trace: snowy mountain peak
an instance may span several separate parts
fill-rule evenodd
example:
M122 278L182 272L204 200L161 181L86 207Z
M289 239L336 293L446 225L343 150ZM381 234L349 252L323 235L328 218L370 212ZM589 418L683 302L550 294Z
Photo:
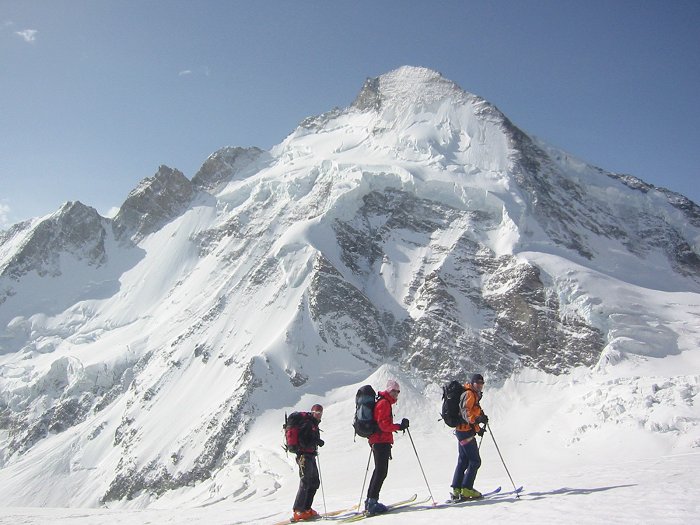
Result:
M106 257L104 245L106 220L93 208L85 205L78 201L65 203L58 211L35 223L26 223L26 228L13 239L15 243L12 251L8 251L11 257L4 259L0 272L0 276L7 276L16 279L34 270L40 276L57 276L61 274L60 255L65 252L84 260L93 265L103 264Z
M129 195L114 219L115 229L121 235L131 236L134 240L138 240L153 232L184 211L194 195L194 189L191 182L178 170L161 165L154 176L144 179Z
M404 66L375 78L367 79L362 89L352 105L361 110L378 110L387 105L394 105L398 108L404 108L410 105L421 107L429 106L447 97L452 97L456 100L464 96L465 92L453 82L446 79L439 73L426 68L408 66Z
M258 159L264 152L256 147L247 148L235 147L225 147L215 152L206 160L193 178L192 183L195 188L201 189L207 191L215 191L218 186L229 181L245 172L245 169Z

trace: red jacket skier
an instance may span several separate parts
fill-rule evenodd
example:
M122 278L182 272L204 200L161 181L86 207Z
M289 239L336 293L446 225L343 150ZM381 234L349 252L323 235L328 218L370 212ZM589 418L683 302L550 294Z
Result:
M403 418L400 424L393 423L392 405L396 403L400 392L399 384L394 380L388 380L386 391L380 391L374 410L373 416L380 429L369 437L369 443L372 449L375 466L369 486L365 503L365 512L369 515L374 515L387 511L386 506L378 502L380 490L388 472L388 464L391 457L391 450L393 442L393 432L409 428L409 422L408 418Z

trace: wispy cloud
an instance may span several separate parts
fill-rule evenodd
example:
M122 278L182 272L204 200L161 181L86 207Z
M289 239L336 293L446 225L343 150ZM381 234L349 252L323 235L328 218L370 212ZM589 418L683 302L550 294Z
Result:
M11 212L10 208L7 204L0 202L0 230L8 228L11 224L10 214Z
M39 31L32 29L26 29L24 30L15 32L15 34L21 37L25 42L32 43L36 41L36 37Z
M102 216L109 218L114 218L120 210L120 208L118 207L110 207L110 209Z
M181 70L177 75L181 77L190 76L200 76L209 77L211 73L210 69L207 65L202 67L199 67L195 70L189 69Z

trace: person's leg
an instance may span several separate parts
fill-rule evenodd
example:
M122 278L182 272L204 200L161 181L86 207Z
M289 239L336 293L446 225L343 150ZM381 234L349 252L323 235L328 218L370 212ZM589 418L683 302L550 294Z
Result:
M472 439L464 448L468 464L463 480L462 488L473 489L478 470L481 464L481 460L476 439Z
M307 493L304 510L311 509L314 497L320 485L320 478L318 468L315 457L311 455L308 455L306 461L306 468L305 475L307 487Z
M365 511L371 515L383 513L387 510L386 506L378 502L380 491L388 472L388 464L391 457L391 444L376 444L372 446L375 460L375 467L365 503Z
M308 456L304 454L297 455L296 461L299 468L299 478L300 476L299 486L293 508L294 511L303 511L307 509L306 504L309 492L309 480L308 473L309 467Z
M391 455L391 445L387 443L380 443L372 446L375 468L368 488L367 497L369 499L378 500L383 483L388 473L388 466Z
M465 473L468 467L468 458L463 443L468 433L457 431L456 436L458 444L458 460L454 472L451 487L458 489L462 487Z

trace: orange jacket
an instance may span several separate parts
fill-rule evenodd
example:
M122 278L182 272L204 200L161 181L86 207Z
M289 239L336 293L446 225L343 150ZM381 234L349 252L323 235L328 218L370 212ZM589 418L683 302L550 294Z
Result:
M377 394L379 398L375 406L373 416L380 429L369 437L369 444L372 445L378 443L385 443L394 444L393 432L400 430L400 425L394 423L391 405L393 405L396 401L388 392L382 391Z
M464 397L465 401L465 405L464 407L468 417L468 423L458 425L455 430L466 432L473 432L475 435L480 429L480 425L475 423L476 418L482 414L483 412L479 404L481 395L478 391L474 390L471 384L467 382L464 386L466 390L466 394Z

